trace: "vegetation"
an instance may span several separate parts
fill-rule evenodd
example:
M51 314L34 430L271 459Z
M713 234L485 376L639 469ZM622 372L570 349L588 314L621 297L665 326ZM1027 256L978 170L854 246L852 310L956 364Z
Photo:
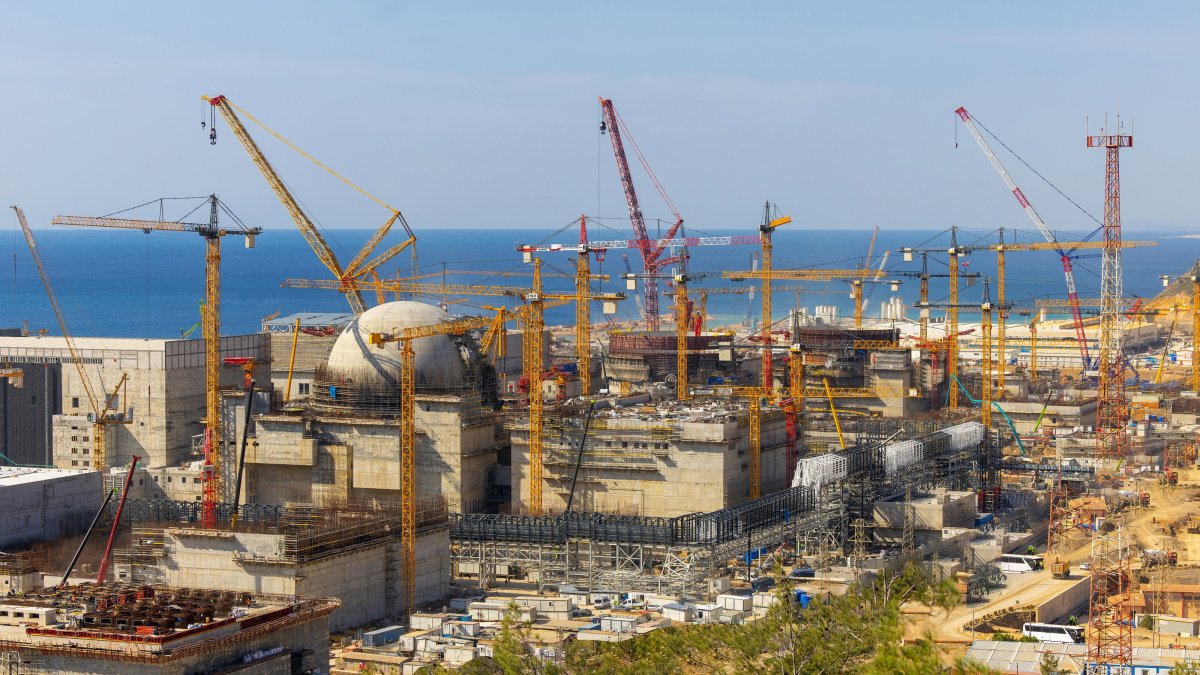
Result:
M930 634L905 644L900 606L909 601L921 602L948 614L960 599L951 581L931 584L916 566L910 564L897 574L883 576L870 585L852 585L843 596L814 597L806 609L796 604L793 585L776 569L776 602L762 619L741 625L716 624L671 626L616 643L584 641L570 642L562 666L539 661L528 649L528 627L519 623L515 609L511 606L494 645L494 659L476 659L460 671L477 675L534 673L664 675L668 673L725 673L766 672L790 675L806 673L861 673L875 675L943 673L950 664L966 675L981 675L989 671L967 663L945 664Z

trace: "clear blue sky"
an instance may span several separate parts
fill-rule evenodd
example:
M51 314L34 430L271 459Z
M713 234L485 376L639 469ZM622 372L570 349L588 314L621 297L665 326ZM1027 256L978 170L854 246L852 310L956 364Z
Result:
M580 215L622 216L625 210L607 139L598 135L597 95L611 97L689 224L699 230L753 226L764 198L774 200L802 226L827 228L990 226L1029 228L1028 222L951 111L963 104L1032 164L1091 211L1101 212L1103 154L1084 147L1086 117L1094 129L1107 112L1133 118L1136 147L1123 156L1126 226L1192 228L1200 216L1195 187L1200 161L1194 141L1200 39L1197 3L1034 2L878 3L732 2L362 2L124 2L4 3L0 79L6 102L0 110L0 190L42 224L55 213L100 214L160 196L219 193L245 220L268 227L292 226L222 121L216 148L199 128L202 93L224 93L308 150L405 212L415 230L458 227L558 227ZM386 215L254 129L281 173L325 227L375 227ZM1012 159L1004 159L1053 228L1084 228L1087 220ZM640 172L636 176L648 217L670 215Z

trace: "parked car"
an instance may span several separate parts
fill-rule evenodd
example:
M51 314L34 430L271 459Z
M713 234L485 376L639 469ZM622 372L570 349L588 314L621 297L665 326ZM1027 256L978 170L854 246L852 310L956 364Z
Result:
M589 617L593 614L590 609L582 608L573 608L571 611L571 615L573 618L584 617Z
M815 570L811 567L807 565L803 565L793 569L789 576L793 578L815 578Z
M1091 566L1090 567L1090 562L1083 562L1078 565L1078 566L1080 570L1090 570Z
M597 609L610 609L612 605L611 599L607 597L598 597L593 602L593 607Z

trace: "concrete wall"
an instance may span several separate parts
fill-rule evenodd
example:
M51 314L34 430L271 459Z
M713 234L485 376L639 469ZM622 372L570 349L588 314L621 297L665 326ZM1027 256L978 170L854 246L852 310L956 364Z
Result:
M116 400L115 410L128 416L131 423L109 425L107 466L123 466L136 453L147 467L176 466L191 454L191 436L201 433L205 407L204 384L204 352L202 340L153 340L106 338L76 338L77 351L94 396L102 402L125 374L128 380ZM62 337L0 337L0 357L14 366L32 371L49 365L57 368L58 385L47 390L58 397L52 433L54 464L62 469L90 466L92 449L90 429L84 432L87 414L94 411L77 368L70 364L71 353ZM261 365L260 382L267 382L269 352L266 335L254 334L221 338L221 357L247 356L256 358ZM236 366L223 366L221 376L222 386L241 386L241 368Z
M24 374L22 388L15 387L11 378L0 379L0 452L8 459L0 464L53 465L52 442L52 426L53 416L61 412L61 397L59 393L61 363L44 363L20 366Z
M319 503L331 499L359 499L399 502L401 486L400 429L396 421L361 418L318 418L310 420L276 415L256 418L255 435L247 450L246 494L249 501L264 503L303 502ZM478 398L440 395L417 395L415 412L417 481L417 498L445 497L451 511L478 510L486 503L488 467L496 462L494 417L480 414ZM314 430L305 438L306 425Z
M295 562L281 558L282 536L268 533L214 532L179 528L166 530L164 534L165 559L159 564L160 582L175 587L211 588L283 595L338 597L343 605L330 616L330 628L336 631L364 625L398 615L403 604L400 574L400 547L398 539L386 539L307 562ZM448 526L417 534L416 604L440 603L448 593L450 568ZM395 606L389 606L389 599L393 599Z
M716 510L748 499L750 482L748 414L740 410L738 421L690 422L672 425L677 435L672 439L655 438L649 429L652 424L635 419L606 420L607 428L591 432L576 489L575 504L580 509L648 516L672 517L692 512ZM552 513L566 508L577 450L547 432L544 452L543 508ZM763 494L785 488L785 421L781 412L771 411L762 413L760 469L761 490ZM514 428L512 435L512 499L516 511L524 507L529 495L528 431Z
M10 475L0 471L0 548L25 541L55 539L64 530L72 527L85 528L99 507L102 499L102 478L99 472L50 470L8 470Z

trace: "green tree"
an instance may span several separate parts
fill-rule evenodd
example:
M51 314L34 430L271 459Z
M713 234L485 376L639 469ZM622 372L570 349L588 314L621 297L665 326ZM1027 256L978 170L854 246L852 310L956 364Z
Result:
M1060 668L1060 659L1048 652L1044 652L1039 662L1039 669L1040 675L1069 675L1069 670L1065 668Z
M1182 661L1177 663L1168 671L1168 675L1200 675L1200 662L1196 661Z
M506 608L501 621L501 628L493 644L493 658L503 675L523 675L527 673L542 673L546 674L557 673L558 669L552 664L544 663L531 652L530 646L533 642L528 623L520 621L520 607L511 601Z

